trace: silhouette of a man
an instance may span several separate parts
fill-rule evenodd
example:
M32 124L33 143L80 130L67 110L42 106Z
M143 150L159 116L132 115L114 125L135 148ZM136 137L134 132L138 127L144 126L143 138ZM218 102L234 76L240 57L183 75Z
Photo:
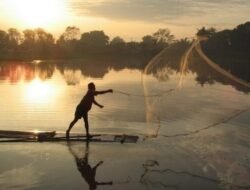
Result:
M85 153L83 158L78 157L78 156L73 150L71 146L70 142L68 142L69 151L70 151L73 156L74 156L78 171L80 172L82 176L88 184L89 186L89 190L94 190L96 189L98 185L112 185L113 183L112 181L106 182L97 182L95 178L97 169L102 163L103 165L103 161L98 162L93 168L92 168L88 162L89 148L89 141L86 141L86 146Z
M73 120L70 124L66 132L66 137L69 138L69 135L70 131L76 122L81 118L85 119L84 120L86 132L87 139L91 137L89 133L88 113L89 112L91 108L93 103L101 108L105 107L96 102L94 97L100 94L111 93L113 93L113 90L111 89L103 91L96 91L96 89L94 83L93 84L92 82L88 84L88 90L86 94L76 108L75 115L74 119Z

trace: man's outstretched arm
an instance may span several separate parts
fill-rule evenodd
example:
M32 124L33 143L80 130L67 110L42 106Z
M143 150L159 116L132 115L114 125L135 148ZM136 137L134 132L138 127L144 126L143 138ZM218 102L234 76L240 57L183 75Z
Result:
M113 93L113 90L111 89L107 90L101 91L95 91L95 93L96 95L101 94L109 93Z

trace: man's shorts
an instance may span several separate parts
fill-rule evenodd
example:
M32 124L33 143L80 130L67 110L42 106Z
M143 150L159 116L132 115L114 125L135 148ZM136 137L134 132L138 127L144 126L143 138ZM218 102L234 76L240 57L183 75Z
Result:
M87 115L87 111L86 110L83 106L79 105L76 107L75 114L75 118L79 119Z

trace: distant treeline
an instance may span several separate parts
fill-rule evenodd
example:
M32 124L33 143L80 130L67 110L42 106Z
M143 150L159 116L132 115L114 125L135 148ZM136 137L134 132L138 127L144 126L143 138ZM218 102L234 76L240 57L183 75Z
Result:
M225 30L217 32L214 28L205 29L204 27L198 31L197 35L208 36L208 40L203 43L202 46L204 51L208 57L215 61L219 65L229 72L245 80L250 82L250 22L246 22L248 23L238 25L237 27L231 30Z
M80 29L74 26L68 26L62 35L56 40L52 34L45 31L44 29L40 28L32 30L28 29L21 32L14 28L11 28L7 31L0 30L0 60L23 60L46 59L75 59L84 57L101 56L134 56L146 56L151 57L170 44L174 41L174 37L168 29L160 29L151 35L143 36L141 42L125 42L125 40L118 36L111 39L102 31L94 31L86 32L81 34Z
M168 47L161 62L156 68L152 69L151 73L157 75L158 71L167 65L178 72L180 69L180 60L192 42L187 39L174 40L175 38L168 29L160 29L154 33L142 37L141 41L136 42L132 41L128 42L118 36L111 39L102 31L93 31L80 33L80 29L74 26L68 26L60 37L56 39L51 34L40 28L32 30L28 29L21 32L16 29L12 28L7 31L0 30L0 60L74 60L69 62L72 67L81 68L84 66L84 72L87 64L89 69L92 65L94 71L99 67L104 69L98 73L91 73L97 76L102 76L108 68L120 69L125 67L129 68L142 69L146 66L151 59L164 48ZM209 39L201 44L205 54L224 69L244 80L250 82L250 22L236 26L236 29L219 31L214 28L207 28L203 27L197 31L197 36L205 36Z

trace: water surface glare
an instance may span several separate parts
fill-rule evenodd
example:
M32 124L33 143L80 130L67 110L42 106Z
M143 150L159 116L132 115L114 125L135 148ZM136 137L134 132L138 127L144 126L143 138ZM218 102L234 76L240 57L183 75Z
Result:
M34 143L1 143L0 158L0 189L137 189L245 189L250 188L250 128L250 96L248 91L226 80L221 80L217 73L213 74L202 62L198 62L206 71L197 70L193 68L184 74L167 65L158 69L153 67L150 73L143 73L143 69L122 67L118 68L99 66L95 71L75 63L70 64L54 61L43 61L38 65L20 62L0 62L0 119L0 130L53 130L64 132L73 118L76 106L85 94L88 82L94 82L98 90L114 89L114 93L96 96L96 101L105 106L102 110L94 105L89 115L90 133L112 133L137 135L141 138L136 144L102 143ZM93 167L99 163L95 178L95 183L86 180L89 176L86 168ZM81 119L71 131L85 133Z

